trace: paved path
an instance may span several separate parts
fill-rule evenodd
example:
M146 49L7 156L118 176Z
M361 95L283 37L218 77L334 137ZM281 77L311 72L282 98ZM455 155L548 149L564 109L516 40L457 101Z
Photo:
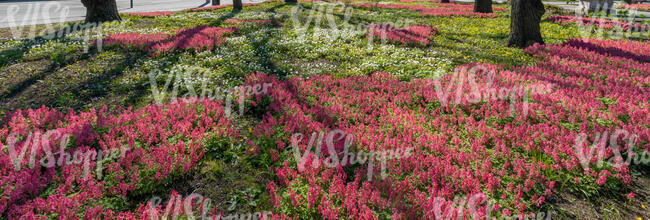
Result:
M578 2L567 4L565 0L564 2L558 1L544 1L545 4L553 5L561 7L567 10L574 11L576 11L580 6ZM646 18L650 18L650 12L638 11L634 10L630 10L630 13L634 13L636 16L634 17L639 17L639 15L642 15L646 17ZM613 9L613 14L617 14L618 9ZM621 1L615 1L615 3L621 4L625 3Z
M44 24L84 20L86 11L80 0L57 0L53 1L41 0L0 0L0 28L20 26L26 26L36 24ZM176 11L191 8L207 6L211 5L211 0L134 0L134 7L130 8L130 0L117 0L118 10L121 12L139 12L162 11ZM265 0L243 0L243 3L260 2ZM221 0L221 4L232 4L232 0Z

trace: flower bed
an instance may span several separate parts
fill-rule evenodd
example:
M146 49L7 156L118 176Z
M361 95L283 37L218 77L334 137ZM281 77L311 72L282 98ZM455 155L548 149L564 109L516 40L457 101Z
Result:
M186 11L206 11L220 9L234 6L232 4L228 4L226 5L219 5L203 7L186 9ZM244 3L243 6L251 6L258 5L261 3Z
M650 54L647 52L650 51L650 44L642 42L634 41L611 41L592 39L587 40L575 39L571 39L566 42L567 43L561 44L565 47L570 47L589 51L603 55L609 55L613 57L618 57L632 60L636 61L640 63L650 62ZM645 66L647 65L639 65L639 67Z
M538 60L537 65L507 68L490 64L460 66L456 72L462 75L447 74L438 79L416 79L404 82L389 74L379 73L369 76L338 77L329 75L316 75L309 78L293 77L282 81L270 75L254 74L247 78L246 85L273 84L268 93L270 104L256 107L266 95L256 95L250 105L266 111L261 122L255 126L249 146L255 154L269 154L277 180L268 184L270 199L283 214L277 218L371 219L384 218L428 219L444 216L510 216L537 210L560 181L563 187L596 188L630 181L628 165L597 167L598 161L590 156L586 162L574 147L576 137L586 133L591 141L598 132L623 129L639 136L636 145L641 150L650 150L649 110L650 84L649 44L645 42L586 40L575 39L559 45L535 45L525 50ZM48 108L11 113L0 130L0 146L15 151L0 151L1 175L0 213L11 218L35 218L39 216L55 216L63 218L96 217L138 219L148 219L152 207L160 215L173 207L132 204L137 210L120 212L109 208L129 197L165 193L158 190L195 166L203 157L205 139L211 138L224 139L239 136L226 117L221 102L182 100L165 106L152 105L138 110L126 109L110 115L106 109L64 114ZM328 167L326 157L354 152L405 152L410 149L411 155L372 165L368 162ZM313 142L307 135L321 131L330 132L338 129L353 138L329 142L325 139L315 142L321 151L307 153L301 170L293 149L305 152ZM46 166L38 162L50 155L46 149L58 149L65 134L72 136L62 155L83 155L69 164ZM475 213L454 204L454 197L468 198L483 193L493 202L493 207L481 202ZM28 167L29 157L18 163L23 169L15 170L16 153L35 151L35 167ZM103 160L101 165L91 156L99 151L125 153ZM173 191L170 197L180 199L167 204L185 204ZM88 167L103 167L103 177L94 169L87 173ZM612 146L607 146L604 158L613 156ZM294 138L294 134L307 134L300 140ZM333 154L327 147L333 143ZM429 31L414 31L421 35ZM215 206L211 212L217 215Z
M442 2L439 0L400 0L400 2ZM452 3L455 1L452 1L454 0L450 1Z
M583 17L565 16L550 16L545 20L559 24L575 23L579 25L584 25L597 26L598 28L602 28L606 30L610 30L616 27L620 27L625 31L632 29L636 31L641 31L646 30L650 27L640 24L634 23L629 23L604 19L590 18Z
M473 5L465 4L443 3L436 4L437 7L428 7L420 5L401 5L379 4L359 3L355 3L351 5L373 8L372 7L386 8L395 9L405 9L419 11L421 15L436 16L441 16L450 17L454 16L469 17L498 17L499 15L492 13L477 13L473 12ZM493 11L506 11L503 8L493 7Z
M415 25L404 28L403 29L392 26L388 24L384 24L378 25L369 26L368 29L367 39L374 42L375 38L382 40L387 40L391 42L395 42L400 43L405 46L408 45L418 45L425 46L429 45L430 41L434 34L439 33L438 29L430 26Z
M1 175L0 184L3 189L0 199L0 213L11 218L35 219L39 216L56 216L63 219L73 219L80 218L79 213L85 213L84 217L92 220L101 216L110 219L129 216L115 213L106 202L111 201L120 201L133 193L144 195L159 187L169 183L175 177L192 169L203 156L205 139L235 137L237 133L224 115L224 110L220 102L191 100L180 100L163 106L153 105L137 110L127 109L115 114L108 114L106 108L87 112L70 112L66 114L45 107L38 109L15 112L4 120L5 124L0 130L0 146L20 151L36 152L34 167L29 166L29 152L21 162L13 163L17 157L0 150ZM48 166L38 162L53 155L47 153L50 148L55 151L54 160L58 160L61 140L68 135L70 142L63 150L68 157L64 163ZM120 152L112 157L102 156L103 160L95 157L102 152ZM43 134L42 142L39 134Z
M617 6L617 8L622 9L632 9L642 11L650 11L650 4L621 4Z
M276 22L274 19L228 19L224 21L228 23L249 23L266 24Z
M168 16L173 16L173 13L169 11L157 11L155 12L127 12L121 13L121 14L129 16L133 16L148 17Z
M275 169L279 181L268 184L275 206L288 216L299 218L319 216L325 219L378 219L377 213L392 213L386 217L416 219L456 215L471 216L476 214L480 217L488 214L485 202L474 212L454 206L454 196L465 198L482 193L496 203L489 214L505 216L528 214L545 202L559 181L566 187L603 187L608 184L629 184L628 164L612 167L597 167L596 157L581 158L574 147L576 138L585 133L592 140L598 132L624 129L638 136L636 146L645 151L650 150L649 110L643 106L650 104L650 64L644 62L649 43L622 41L589 41L573 40L561 45L536 45L525 50L540 60L537 66L514 67L510 69L485 63L472 75L473 65L459 67L456 71L465 75L446 74L440 80L424 79L405 82L385 73L363 76L340 78L327 75L313 76L307 79L298 77L281 81L272 76L258 74L259 83L270 82L276 85L269 93L273 103L266 108L270 111L254 132L265 140L277 140L276 144L256 143L261 152L271 151L280 165ZM371 181L366 180L366 170L374 170L363 165L326 167L327 159L331 156L326 139L310 139L308 135L320 131L331 131L338 129L353 137L349 143L346 137L333 142L336 154L342 157L344 145L355 151L376 151L413 148L413 156L387 162L384 178L377 163ZM321 151L311 149L303 161L292 155L278 158L275 152L292 151L291 145L296 144L298 152L306 152L310 145ZM469 84L459 85L458 78L471 79ZM607 146L604 158L612 156L611 146ZM295 143L293 134L307 134ZM526 97L527 103L507 97ZM451 92L441 96L439 88ZM304 163L304 169L298 169L298 162ZM432 199L440 196L444 201ZM584 161L589 167L580 166Z
M222 45L225 39L222 37L226 34L235 32L238 28L227 28L202 26L198 26L194 28L179 30L174 35L170 35L162 33L150 34L126 33L109 34L103 41L103 44L108 46L115 45L119 45L123 47L134 47L146 50L153 53L152 54L157 55L169 52L175 49L182 50L189 49L193 49L197 51L208 50L212 50L216 46Z
M282 24L280 21L273 19L229 19L225 20L226 23L241 24L268 24L276 26L282 26Z

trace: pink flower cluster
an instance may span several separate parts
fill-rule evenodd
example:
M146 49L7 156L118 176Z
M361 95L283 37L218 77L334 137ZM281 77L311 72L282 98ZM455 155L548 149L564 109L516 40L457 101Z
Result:
M545 202L558 182L565 182L566 175L573 175L577 184L603 184L609 181L630 182L628 167L583 169L573 147L575 137L581 133L589 134L590 141L596 132L623 129L637 135L639 149L650 150L650 109L650 65L647 61L649 43L625 41L592 41L573 40L561 45L535 45L525 50L540 60L536 66L509 67L481 64L482 68L470 75L472 65L461 66L456 70L478 83L462 87L451 74L443 76L441 85L432 79L401 81L389 74L377 73L371 76L337 77L329 75L319 75L308 78L294 77L282 82L273 76L257 74L253 83L274 83L269 95L274 102L267 106L268 113L254 131L255 135L276 141L276 146L267 149L281 165L275 168L278 181L268 184L273 203L288 216L319 216L325 219L378 219L377 213L394 213L391 217L405 219L442 218L431 211L440 203L432 198L439 197L447 199L441 209L446 217L462 216L466 218L477 214L481 220L488 214L506 216L526 214ZM303 153L309 145L323 148L319 156L309 156L304 169L300 171L292 158L278 158L278 152L291 151L289 137L295 133L307 134L330 131L337 128L354 137L352 149L367 151L413 148L413 156L387 162L388 178L365 181L366 167L346 167L330 168L321 165L327 157L326 143L305 139L297 147ZM528 95L526 104L532 111L527 115L521 114L525 104L516 104L513 115L510 100L486 98L486 96L506 96L498 92L531 84L552 85L550 91ZM489 212L486 204L479 205L476 214L454 205L452 198L484 193L498 202ZM498 91L492 94L479 94L480 103L468 101L474 91ZM440 90L453 92L448 99L463 99L458 102L441 102ZM334 143L337 149L342 151L346 140ZM610 98L612 103L601 101Z
M204 7L194 8L186 9L186 11L206 11L220 9L234 6L231 4L227 4L225 5L219 5ZM244 3L243 6L251 6L258 5L261 3Z
M450 17L454 16L469 17L498 17L499 15L492 13L477 13L473 12L473 5L467 4L441 3L434 4L439 7L428 7L420 5L396 5L382 4L360 3L351 4L362 7L377 7L382 8L401 9L405 9L419 11L421 15ZM493 11L505 11L504 8L493 7Z
M375 40L375 38L382 40L387 40L391 42L397 42L403 45L420 45L425 46L429 45L430 41L434 34L438 33L440 31L438 29L431 26L415 25L404 28L398 28L388 24L382 24L380 25L373 25L368 27L367 39L371 41Z
M441 0L400 0L400 2L441 2ZM450 2L452 3L455 1L451 0Z
M276 22L275 21L274 19L228 19L224 21L228 23L251 23L264 24Z
M123 47L128 47L130 46L140 48L153 53L155 55L162 54L176 49L180 50L193 49L197 51L208 50L212 50L217 45L222 45L225 39L222 37L225 35L237 31L238 29L234 27L228 28L201 26L197 26L196 28L184 29L178 31L173 35L161 33L150 34L128 33L122 33L110 34L104 39L103 43L108 46L113 45L119 45Z
M559 24L564 24L575 23L579 25L594 26L598 28L602 28L606 30L610 30L616 27L621 27L625 32L631 29L637 31L641 31L646 30L649 28L648 26L636 23L628 23L620 21L609 20L605 19L593 18L584 17L566 16L550 16L545 20Z
M19 151L26 150L27 155L35 154L35 167L24 167L18 170L14 168L13 159L5 152L0 150L0 214L11 219L38 219L44 216L56 216L61 219L78 219L81 212L86 219L108 218L134 219L135 215L128 213L116 213L108 207L102 207L101 200L107 198L124 199L133 192L145 194L152 189L163 186L169 182L169 177L185 173L194 167L204 154L203 144L206 138L226 138L238 135L224 115L223 103L206 100L180 100L163 106L153 105L136 110L118 110L116 114L108 113L107 108L76 113L72 112L65 114L46 107L33 110L20 110L9 115L0 129L0 147L6 147L9 134L18 134L20 138L36 132L44 133L55 131L72 136L70 144L65 147L65 154L81 151L83 155L95 155L101 151L105 152L115 149L128 149L123 156L109 160L96 160L92 157L66 158L72 160L83 160L80 164L65 164L54 167L41 166L40 161L48 156L43 154L41 150L45 144L52 146L58 144L58 139L44 139L40 141L19 140L14 147ZM93 170L90 176L84 176L82 172L85 161L99 170ZM104 176L99 175L100 170Z
M122 13L122 14L130 16L151 17L166 16L172 16L173 14L172 12L168 11L157 11L153 12L126 12Z
M650 62L650 44L644 42L634 41L612 41L592 39L570 39L561 46L594 52L602 55L606 54L614 57L618 57L633 60L642 63Z
M633 9L643 11L650 11L650 4L621 4L620 6L619 4L617 8L624 9Z

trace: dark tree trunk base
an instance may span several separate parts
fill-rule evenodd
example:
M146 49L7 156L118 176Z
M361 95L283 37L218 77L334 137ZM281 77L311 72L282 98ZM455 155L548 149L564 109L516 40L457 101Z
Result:
M541 0L512 0L511 15L511 30L508 43L508 46L523 48L530 46L536 43L544 44L544 42L540 30L540 26L541 18L545 12L545 8Z
M121 20L118 12L117 5L115 0L81 0L82 4L86 7L87 12L86 13L86 17L85 21L89 23L92 22L92 23L112 21L117 20Z
M233 0L233 11L241 11L243 8L242 0Z
M493 12L492 5L492 0L475 0L474 8L474 12L481 13L491 13Z

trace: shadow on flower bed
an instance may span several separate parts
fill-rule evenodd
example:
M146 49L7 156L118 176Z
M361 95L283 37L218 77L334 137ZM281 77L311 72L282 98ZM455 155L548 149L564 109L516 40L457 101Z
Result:
M249 34L245 35L248 40L253 46L255 54L259 62L264 67L271 73L276 75L282 78L286 77L290 71L276 64L277 61L272 59L272 57L267 53L269 52L266 48L267 44L272 37L270 29L261 29L265 32L259 33L258 32L258 36L265 36L257 41L253 35ZM278 8L284 7L288 5L292 5L292 3L287 3L283 4L277 5L266 10L266 12L275 13ZM271 23L272 25L282 24L275 20ZM270 23L265 20L261 22ZM232 19L225 19L226 22Z
M616 56L627 59L631 59L641 63L648 62L650 61L650 54L645 53L650 50L650 45L641 42L631 41L626 41L627 46L623 49L617 44L611 41L608 41L592 39L587 40L581 39L569 39L563 46L573 47L595 52L602 55L609 56Z
M389 41L395 43L400 43L404 46L428 46L432 37L440 31L438 29L430 26L416 25L411 26L404 28L399 28L392 26L388 24L384 24L380 25L375 25L368 27L367 40L374 41L376 37L380 42Z
M109 34L103 41L105 46L119 45L122 47L133 47L150 52L155 56L161 55L176 50L181 50L192 49L196 51L211 50L216 46L221 46L225 40L224 35L236 32L239 28L227 28L203 26L196 26L198 27L176 31L175 35L170 35L163 33L150 34L128 33L123 33Z
M400 5L380 4L358 3L353 3L353 5L360 7L374 8L375 7L381 8L398 9L405 9L412 10L420 12L420 15L432 16L455 17L453 16L468 17L489 17L494 18L500 16L495 13L477 13L473 11L473 5L469 4L441 3L433 4L438 7L430 7L419 5ZM495 7L492 9L496 12L503 12L507 10L503 8Z
M541 209L556 188L587 190L587 197L602 194L630 194L631 174L637 165L624 165L620 167L596 167L597 161L589 161L590 168L582 168L580 157L573 148L575 137L581 133L590 134L623 128L638 136L637 150L641 152L650 150L647 121L649 95L647 75L650 71L648 64L610 54L602 54L565 45L536 45L525 50L539 60L538 65L508 67L481 63L479 71L473 72L473 64L459 67L456 74L448 74L438 79L420 79L402 82L390 74L378 73L373 75L339 78L328 75L319 75L308 78L296 77L281 81L273 76L257 74L258 83L271 83L275 85L270 93L273 101L267 108L270 112L256 128L255 133L269 140L277 140L277 148L271 148L282 156L274 158L278 180L269 184L273 204L289 216L319 216L332 219L386 217L413 219L433 218L432 208L440 205L428 198L432 195L444 197L450 212L483 216L515 216ZM414 157L388 162L387 179L381 179L377 173L372 181L365 181L364 168L349 173L338 167L325 167L326 160L316 159L302 171L295 165L300 162L292 157L289 137L295 133L308 134L339 129L355 137L350 149L371 151L411 147L415 149ZM482 206L477 214L451 205L454 196L469 195L476 192L485 193L498 204L489 214ZM638 50L628 41L609 41L605 43L637 55L644 54L646 50ZM322 141L314 144L322 149L320 159L330 155ZM305 139L297 146L303 152L313 142ZM511 98L516 90L518 101Z

